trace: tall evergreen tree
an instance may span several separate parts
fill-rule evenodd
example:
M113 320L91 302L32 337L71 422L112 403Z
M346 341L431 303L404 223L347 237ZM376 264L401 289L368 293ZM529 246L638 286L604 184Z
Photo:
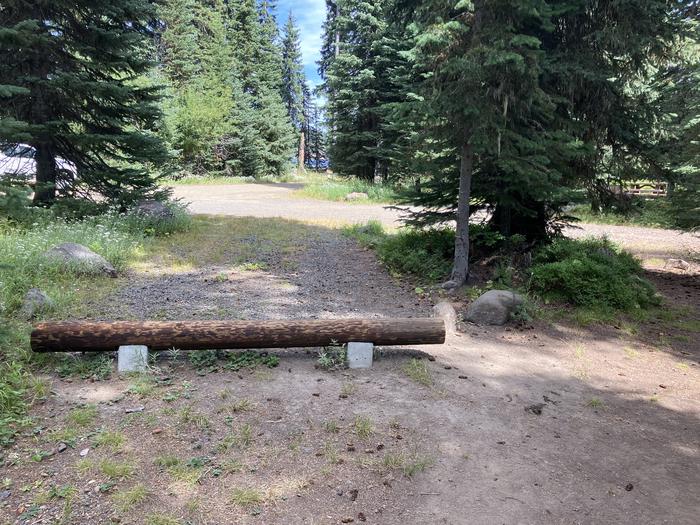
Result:
M57 182L61 175L57 158L71 161L77 172L77 180L64 182L72 187L73 191L85 197L100 195L110 200L125 202L140 196L157 194L155 183L145 166L165 159L165 151L159 139L152 133L160 116L157 104L160 95L155 87L141 85L136 81L152 67L149 44L156 15L153 2L145 0L40 0L29 2L18 0L4 0L0 12L0 95L3 99L0 108L0 141L5 144L28 143L35 151L37 185L34 198L36 204L51 204L55 199Z
M291 10L283 29L282 50L282 74L283 82L282 97L287 109L288 115L299 137L297 151L299 168L304 168L305 141L306 135L305 130L306 124L304 106L308 91L302 61L299 31L294 21Z
M353 175L371 182L379 170L378 147L381 143L381 95L387 86L383 83L380 68L381 39L387 26L385 14L386 1L370 2L363 0L338 0L327 3L327 19L324 25L325 34L320 69L324 79L324 89L328 99L327 108L330 126L333 131L329 148L329 152L334 169L343 175Z

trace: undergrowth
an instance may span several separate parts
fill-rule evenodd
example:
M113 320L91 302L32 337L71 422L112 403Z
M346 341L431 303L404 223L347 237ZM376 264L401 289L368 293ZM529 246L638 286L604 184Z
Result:
M75 376L97 380L108 378L112 368L112 361L108 356L100 355L77 359L69 355L58 356L33 354L29 347L30 323L19 314L25 293L32 288L40 288L55 302L53 309L41 313L35 320L49 317L59 319L70 313L87 294L94 295L100 290L113 286L114 280L106 276L85 274L81 268L66 268L56 261L44 257L44 253L54 246L67 242L82 244L102 256L120 272L142 255L149 236L169 234L189 227L189 220L181 206L173 205L172 219L156 221L127 214L110 213L81 219L65 218L57 211L28 209L25 215L17 214L0 217L0 446L11 443L15 434L28 424L27 409L37 398L38 381L32 373L38 369L54 369L60 377Z

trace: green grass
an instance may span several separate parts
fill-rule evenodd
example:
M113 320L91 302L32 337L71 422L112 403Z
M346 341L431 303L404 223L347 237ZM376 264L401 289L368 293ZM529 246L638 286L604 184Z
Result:
M138 484L128 489L122 490L114 495L113 498L117 507L123 512L125 512L147 500L150 495L150 491L142 484Z
M373 183L353 178L345 178L329 175L318 175L312 178L308 178L304 187L296 192L296 196L321 200L340 201L351 203L395 203L398 198L397 190L392 186L379 183ZM345 197L352 192L367 194L367 198L349 201Z
M160 513L151 513L145 516L144 525L182 525L183 521L178 518L166 514Z
M577 218L586 223L590 223L620 225L629 225L642 226L656 228L674 228L673 220L671 210L668 201L662 198L655 199L637 200L629 214L624 214L609 212L595 213L591 211L590 205L583 204L575 206L568 214Z
M116 431L102 431L95 436L93 443L95 447L103 447L108 448L114 452L117 452L122 450L126 441L126 437L123 433Z
M97 407L94 405L87 405L85 406L72 409L68 414L67 421L72 424L81 427L88 427L94 423L98 415Z
M407 454L402 452L400 453L387 453L382 459L382 465L388 470L400 470L406 477L411 478L417 474L424 471L434 463L433 459L428 457L417 454Z
M46 259L42 254L52 247L67 241L82 244L106 258L120 273L140 258L145 257L145 250L153 241L150 236L171 233L187 226L188 220L179 208L172 223L147 224L143 219L124 215L110 214L78 220L67 220L47 210L29 214L34 222L14 223L0 217L0 445L10 444L18 431L30 424L27 412L32 403L37 400L34 370L54 369L60 377L73 376L98 380L108 378L112 371L112 360L107 356L61 356L33 354L29 347L30 323L18 314L25 293L31 288L38 288L46 292L55 304L50 311L41 312L39 318L61 319L84 316L91 313L85 310L88 298L94 300L103 296L119 285L117 280L87 272L85 268L73 267L64 268L57 261Z
M428 386L429 387L433 385L433 379L429 369L425 361L413 358L402 367L403 372L411 379L415 382L424 386Z
M374 431L372 420L367 416L357 415L353 422L353 431L358 437L362 439L366 439L370 437Z
M248 488L236 488L232 490L230 498L231 503L239 506L246 507L263 502L264 496L262 492L254 488L246 487Z
M121 480L129 478L134 474L136 467L132 464L127 462L123 462L107 459L105 459L99 462L99 471L110 479L117 480Z

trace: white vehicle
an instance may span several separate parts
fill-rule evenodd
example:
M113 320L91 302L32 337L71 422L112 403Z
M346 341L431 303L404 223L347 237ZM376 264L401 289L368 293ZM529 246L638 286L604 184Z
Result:
M32 146L24 144L17 144L8 146L0 149L0 178L11 177L25 179L32 184L36 182L36 163L35 159L36 151ZM59 188L68 186L68 182L75 179L77 172L75 165L68 161L57 157L56 162L58 174L57 179L57 185Z

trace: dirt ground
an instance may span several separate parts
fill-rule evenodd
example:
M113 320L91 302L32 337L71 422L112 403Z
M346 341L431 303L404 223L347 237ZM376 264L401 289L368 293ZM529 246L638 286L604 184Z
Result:
M687 250L667 251L657 245L646 266L665 297L669 314L639 325L581 327L569 321L537 321L533 327L479 327L464 323L445 345L379 350L373 369L362 371L319 369L315 348L279 352L279 365L237 369L226 356L199 374L183 353L161 354L149 375L96 381L50 376L52 395L34 410L35 426L5 453L0 494L0 523L111 523L156 525L245 523L508 524L697 524L700 505L700 353L697 324L700 319L698 267L686 271L664 267L665 258ZM165 241L156 254L134 268L111 295L81 306L79 317L172 319L310 317L406 317L430 315L435 296L416 293L413 285L390 277L372 255L332 229L281 220L213 217L203 220L186 245Z

